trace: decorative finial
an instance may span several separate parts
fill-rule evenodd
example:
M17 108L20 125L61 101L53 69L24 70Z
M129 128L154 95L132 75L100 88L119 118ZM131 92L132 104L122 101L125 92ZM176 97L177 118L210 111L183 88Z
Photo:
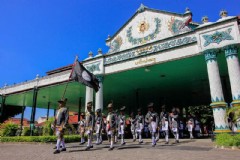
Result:
M88 55L89 55L89 58L92 58L93 56L93 52L91 50Z
M224 18L228 16L228 12L225 10L221 10L219 15L220 15L221 18Z
M37 74L35 79L38 80L39 80L39 74Z
M98 54L101 55L102 53L102 49L100 47L98 50Z
M142 12L147 8L149 8L145 6L141 3L140 7L138 8L137 12L141 13Z
M202 18L202 22L204 23L208 23L209 21L208 22L208 18L209 17L205 16L203 17Z
M185 11L185 15L186 13L190 13L191 12L189 8L187 7L186 7Z
M111 36L109 34L106 40L107 41L111 39Z
M7 83L5 83L4 86L5 89L7 87Z

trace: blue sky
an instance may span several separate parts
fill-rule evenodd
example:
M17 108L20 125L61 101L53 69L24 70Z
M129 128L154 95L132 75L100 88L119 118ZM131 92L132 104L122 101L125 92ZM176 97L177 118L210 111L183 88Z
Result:
M10 85L28 80L34 79L37 74L44 76L47 71L70 64L74 61L75 55L78 55L80 60L84 59L88 56L88 52L91 51L96 55L98 48L102 48L104 54L109 50L104 43L108 35L112 35L132 16L142 3L150 8L169 11L179 13L184 13L186 7L189 7L193 14L193 21L197 22L201 22L201 17L207 15L210 21L215 21L219 19L219 14L220 10L224 9L228 11L229 15L233 16L240 15L240 7L239 0L203 0L199 1L195 0L106 0L0 0L0 69L1 73L0 80L0 89L6 83ZM37 110L36 119L41 115L46 115L46 110ZM26 112L26 117L29 118L30 112L28 108Z

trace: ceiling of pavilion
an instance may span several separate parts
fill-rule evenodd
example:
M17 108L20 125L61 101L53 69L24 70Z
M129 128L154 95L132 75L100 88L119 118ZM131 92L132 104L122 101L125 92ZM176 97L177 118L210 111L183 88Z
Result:
M124 105L128 108L128 111L135 110L138 106L146 108L146 105L150 102L154 102L158 107L164 103L170 107L174 106L183 107L191 105L210 104L210 94L206 63L203 55L193 57L155 65L117 73L104 76L103 88L104 92L104 107L105 109L109 101L113 100L115 109L119 108ZM47 108L49 102L51 102L50 108L57 108L57 101L62 97L66 83L39 88L37 102L37 107L42 108ZM82 97L81 107L84 107L85 102L85 86L82 85L76 82L70 82L67 89L65 97L69 99L67 105L71 111L78 111L79 102L79 98ZM8 95L6 99L6 104L18 106L32 106L33 94L33 90L30 91ZM222 83L226 101L231 102L231 96L226 60L224 54L220 54L218 57L219 68L222 79ZM138 91L138 99L137 101L136 91Z

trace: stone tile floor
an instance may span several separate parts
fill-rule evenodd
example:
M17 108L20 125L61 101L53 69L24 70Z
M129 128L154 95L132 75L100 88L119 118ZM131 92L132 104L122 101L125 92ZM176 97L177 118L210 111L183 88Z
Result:
M89 151L84 150L87 145L79 145L79 143L67 143L67 151L56 155L53 154L54 148L53 150L54 144L28 143L0 143L0 160L66 160L73 160L78 159L85 160L121 160L121 159L125 160L129 159L134 160L140 160L144 159L149 160L158 160L156 159L165 160L204 160L202 159L211 160L236 160L240 158L240 150L224 149L215 148L213 142L209 139L198 139L194 140L182 139L179 144L173 144L174 140L170 138L170 143L167 145L164 144L163 140L160 140L155 147L151 147L151 139L145 139L143 144L139 145L137 142L133 142L129 139L124 147L116 143L114 151L108 151L108 142L106 141L101 145L96 145Z

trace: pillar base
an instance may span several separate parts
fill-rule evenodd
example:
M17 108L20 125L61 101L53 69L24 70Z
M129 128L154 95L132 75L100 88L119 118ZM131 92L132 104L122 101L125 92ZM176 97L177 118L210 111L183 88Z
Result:
M213 102L209 105L213 108L226 107L227 105L227 103L225 102Z
M232 133L232 131L228 129L225 129L221 130L214 130L214 133L218 134L221 133Z
M232 107L240 106L240 100L233 100L231 104Z

